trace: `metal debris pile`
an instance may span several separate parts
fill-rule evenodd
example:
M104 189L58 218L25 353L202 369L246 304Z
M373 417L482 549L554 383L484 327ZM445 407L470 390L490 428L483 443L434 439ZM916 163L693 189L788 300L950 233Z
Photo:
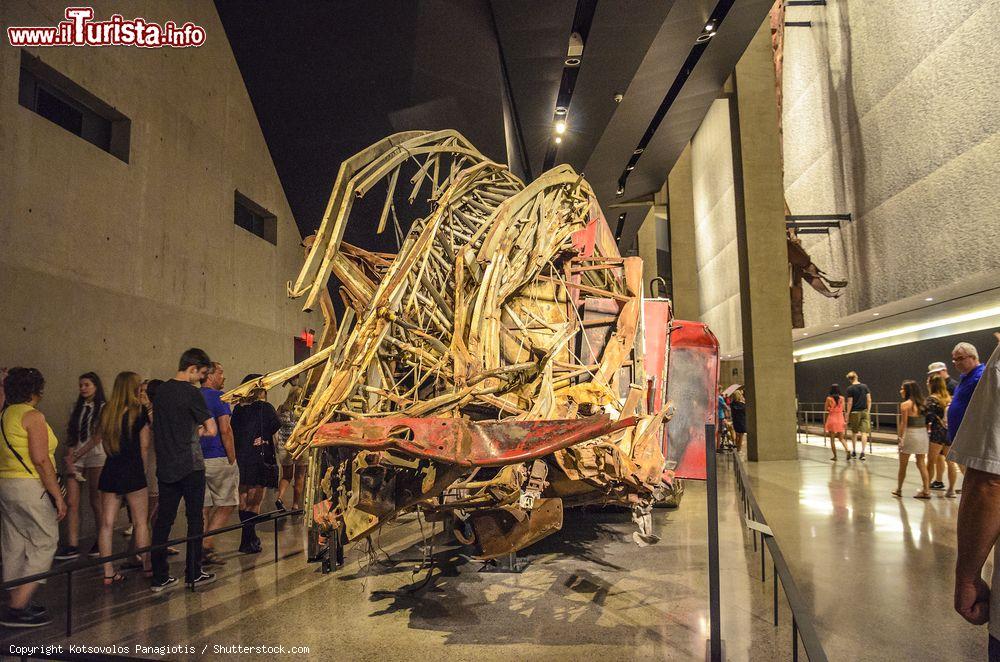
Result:
M324 332L318 351L305 361L234 389L226 397L233 401L303 376L298 422L286 446L294 455L311 454L310 489L319 493L313 524L353 541L408 510L419 509L427 519L447 522L461 541L476 545L483 559L512 552L561 528L563 506L614 502L631 506L648 519L649 506L667 492L661 439L668 410L664 387L666 352L648 378L644 362L642 260L621 257L589 184L569 166L558 166L527 185L479 152L454 130L393 134L343 163L320 228L289 296L304 297L306 311L323 304L330 277L335 276L346 313ZM392 229L399 245L397 254L371 252L342 241L356 199L377 193L385 196L376 226L378 234ZM404 226L396 212L406 184L409 202L426 198L430 212Z

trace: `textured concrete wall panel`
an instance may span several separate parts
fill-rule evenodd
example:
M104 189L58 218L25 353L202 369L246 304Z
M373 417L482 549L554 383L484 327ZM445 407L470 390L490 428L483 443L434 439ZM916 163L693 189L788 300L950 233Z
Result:
M729 108L729 99L719 99L713 103L691 143L691 164L695 227L695 254L698 272L700 318L708 324L719 339L722 354L740 353L742 345L739 290L739 262L736 231L736 215Z
M1000 21L1000 0L967 0L956 2L875 3L850 0L812 9L795 8L795 18L813 20L813 29L788 29L784 62L783 113L786 197L793 213L853 212L855 223L831 234L806 238L804 243L818 264L832 275L847 277L851 283L843 298L830 301L806 290L806 324L818 324L983 273L1000 273L1000 254L994 249L1000 236L1000 217L994 186L1000 175L1000 107L997 102L1000 85L1000 36L993 27Z

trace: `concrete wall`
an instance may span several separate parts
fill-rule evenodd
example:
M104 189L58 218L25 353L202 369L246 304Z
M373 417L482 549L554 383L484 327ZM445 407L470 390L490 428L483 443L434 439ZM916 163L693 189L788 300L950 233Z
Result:
M714 101L691 143L691 175L694 211L695 247L699 300L699 319L707 323L719 339L721 356L737 354L742 351L739 269L736 223L736 211L729 99L724 98Z
M806 237L803 243L823 270L851 281L843 298L825 299L806 288L805 316L808 327L989 272L1000 286L1000 203L994 191L1000 175L1000 115L996 107L1000 85L1000 36L994 28L1000 20L1000 0L964 0L953 2L872 2L864 0L839 0L824 7L788 9L788 20L811 20L814 27L786 29L783 87L784 164L786 197L792 213L852 212L855 222L826 236Z
M700 320L700 302L699 285L696 258L696 238L691 173L691 146L688 144L669 173L667 184L668 217L671 264L671 290L675 316L680 319Z
M131 119L131 157L127 164L18 104L20 49L0 47L0 297L0 365L38 366L48 381L41 408L62 440L80 372L98 371L109 391L117 371L133 370L146 377L170 378L183 349L198 345L227 367L228 385L236 385L246 372L264 372L292 364L294 335L321 322L285 297L285 282L297 273L302 257L300 237L221 24L211 3L169 1L136 3L94 2L96 18L104 19L117 12L154 21L192 21L207 29L207 41L201 48L148 50L128 47L34 49L31 53ZM234 224L234 193L237 189L278 217L278 241L276 247ZM30 1L0 4L0 25L54 25L62 18L65 2Z

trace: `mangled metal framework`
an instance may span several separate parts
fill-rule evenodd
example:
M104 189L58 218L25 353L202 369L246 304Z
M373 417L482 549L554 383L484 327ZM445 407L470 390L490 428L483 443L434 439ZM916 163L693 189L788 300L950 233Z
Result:
M289 296L305 298L304 310L315 308L333 275L339 282L346 310L336 330L310 359L232 390L226 397L233 401L307 373L299 420L286 446L293 455L312 453L310 485L320 485L326 498L314 506L314 523L354 541L407 510L418 509L428 518L449 522L460 540L476 544L483 559L513 552L560 528L563 506L610 502L633 506L648 526L649 507L669 489L670 472L665 475L662 437L668 410L662 387L655 404L643 364L641 260L621 257L589 184L569 166L558 166L527 185L479 152L455 130L393 134L343 163L321 225ZM342 241L355 200L377 190L385 197L376 226L379 233L394 229L399 247L397 254L373 253ZM396 213L397 192L410 172L408 200L429 199L429 214L413 220L405 234Z

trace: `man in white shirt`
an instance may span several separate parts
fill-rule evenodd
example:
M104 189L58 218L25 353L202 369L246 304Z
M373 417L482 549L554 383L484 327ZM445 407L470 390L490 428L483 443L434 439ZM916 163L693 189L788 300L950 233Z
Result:
M997 346L986 365L963 418L948 459L967 466L957 524L958 557L956 567L954 604L956 611L971 623L979 625L989 622L989 660L1000 660L1000 571L1000 548L995 552L992 588L982 579L982 570L990 550L1000 537L1000 345Z

